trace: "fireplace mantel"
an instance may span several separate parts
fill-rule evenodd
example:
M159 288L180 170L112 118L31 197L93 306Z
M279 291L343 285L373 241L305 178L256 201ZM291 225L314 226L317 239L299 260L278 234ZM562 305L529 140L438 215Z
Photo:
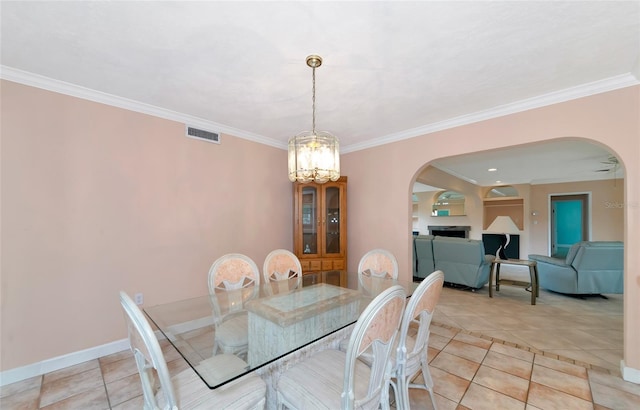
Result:
M470 226L428 226L429 234L435 236L445 236L454 237L469 238L469 232L471 228Z

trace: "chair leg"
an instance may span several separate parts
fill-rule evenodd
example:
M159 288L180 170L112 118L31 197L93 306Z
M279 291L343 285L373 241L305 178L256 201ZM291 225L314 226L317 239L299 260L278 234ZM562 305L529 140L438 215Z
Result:
M437 410L435 399L434 391L433 386L434 388L434 383L431 375L429 369L428 364L425 359L422 364L422 369L423 377L425 381L425 386L429 393L434 410Z
M396 395L396 408L399 410L409 409L410 408L408 391L409 387L409 382L406 377L401 377L397 379L397 387L395 391Z

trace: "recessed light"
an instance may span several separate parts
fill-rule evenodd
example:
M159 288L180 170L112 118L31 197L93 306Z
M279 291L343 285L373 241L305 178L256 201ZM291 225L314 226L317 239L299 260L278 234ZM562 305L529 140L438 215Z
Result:
M494 182L497 184L499 184L503 182L499 180L498 180Z
M497 171L497 168L489 168L488 170L489 172L493 172Z

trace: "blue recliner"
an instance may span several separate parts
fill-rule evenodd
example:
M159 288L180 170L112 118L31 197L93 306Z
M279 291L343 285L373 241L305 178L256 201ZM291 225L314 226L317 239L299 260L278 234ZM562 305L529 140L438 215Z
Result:
M443 271L445 278L445 282L456 284L476 289L481 288L489 282L489 276L491 264L495 257L494 255L486 255L483 242L479 240L460 238L436 236L432 241L434 257L435 269Z
M435 268L432 243L434 236L430 235L419 235L414 237L413 261L414 265L414 276L421 278L425 278L437 269Z
M623 242L613 241L585 241L574 244L570 249L565 258L554 258L542 255L531 254L528 259L537 261L539 287L553 291L568 294L623 294L624 281L623 258L624 249Z

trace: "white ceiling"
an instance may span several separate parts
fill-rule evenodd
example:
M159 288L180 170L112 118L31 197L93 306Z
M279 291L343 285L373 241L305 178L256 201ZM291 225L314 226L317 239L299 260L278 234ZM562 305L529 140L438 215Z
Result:
M445 128L638 83L640 75L640 2L576 1L461 2L427 1L324 2L229 1L167 2L26 2L1 1L1 77L180 119L198 126L284 148L289 137L311 127L311 69L305 65L306 56L315 52L325 60L317 72L317 128L339 136L343 153L407 138ZM567 153L559 147L541 149L530 163L538 172L557 163ZM470 158L441 161L438 166L484 185L484 177L471 173ZM481 171L490 162L507 171L505 160L523 164L515 153L493 153L477 165ZM590 147L582 156L607 159L607 151L593 152Z

